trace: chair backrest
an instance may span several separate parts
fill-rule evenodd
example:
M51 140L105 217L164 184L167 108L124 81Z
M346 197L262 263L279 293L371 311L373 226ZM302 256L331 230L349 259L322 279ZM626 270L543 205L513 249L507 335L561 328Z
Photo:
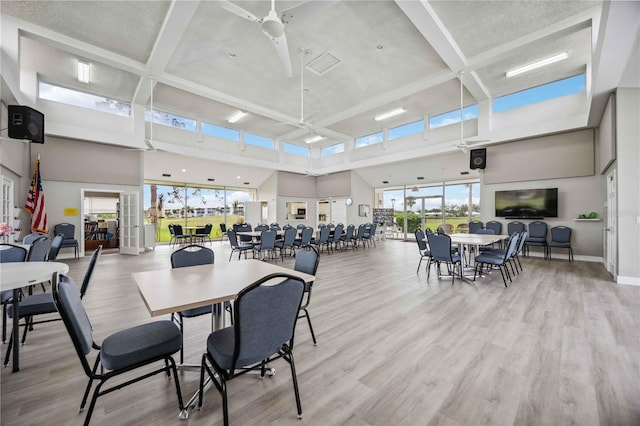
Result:
M305 229L307 226L304 224L299 224L295 227L300 230L302 229Z
M523 247L526 240L528 236L528 232L526 231L524 231L520 233L520 237L519 240L515 253L515 255L517 255L522 252Z
M215 259L214 253L212 249L198 245L190 245L174 251L171 255L171 264L172 268L178 268L185 267L208 264L213 264Z
M293 244L297 235L298 230L292 227L288 227L284 232L283 247L291 247Z
M2 243L4 244L0 244L0 263L19 262L23 262L26 260L28 251L23 247L17 246L10 244L6 244Z
M571 239L572 229L568 227L564 226L556 226L551 228L550 233L551 231L551 241L559 243L569 243Z
M281 228L286 231L288 229L293 228L293 226L288 223L286 224Z
M54 226L54 235L58 235L62 233L64 240L71 240L75 239L74 235L75 233L75 226L74 224L66 223L61 223Z
M312 275L316 274L319 263L319 253L316 248L311 246L307 246L306 248L299 250L296 254L294 266L293 270L300 272L306 273Z
M43 233L34 232L27 235L23 238L23 244L27 244L27 245L31 244L38 238L39 238L44 235L48 235Z
M62 243L64 239L64 235L62 234L58 234L53 238L50 246L47 260L52 261L56 260L58 254L60 250Z
M260 224L255 227L255 231L264 231L269 229L269 226L265 224Z
M169 224L168 227L170 234L172 237L175 236L174 224L173 226L173 224Z
M326 225L321 223L318 225L318 229L321 229L326 227Z
M431 255L435 261L441 261L450 262L452 261L451 252L451 239L448 235L444 234L431 234L427 236Z
M427 247L427 243L425 240L425 232L419 229L417 230L416 230L414 234L415 234L416 241L421 255L423 255L425 250L429 249Z
M273 230L268 229L261 232L260 242L259 249L264 250L272 249L275 247L275 243L277 232ZM257 231L257 226L256 229Z
M234 324L235 342L230 371L233 372L238 367L244 366L265 360L280 350L285 343L293 348L293 342L295 327L304 291L304 283L302 279L286 274L272 274L261 279L242 290L237 296L234 303ZM267 285L279 281L276 285Z
M327 223L327 227L331 229L335 228L335 225L333 223L329 223L328 225Z
M178 224L174 224L174 228L173 226L174 231L174 235L179 236L180 236L184 235L182 225Z
M536 222L531 222L529 225L529 237L532 238L546 238L547 232L547 225L545 222L539 221L534 221Z
M232 230L228 230L227 233L227 234L231 248L234 249L238 248L238 242L237 238L236 231Z
M375 237L376 232L377 228L377 223L373 223L370 228L369 234L369 238L371 238Z
M91 352L93 344L92 327L75 284L71 277L61 275L59 280L53 273L52 285L54 302L73 343L84 369L86 374L91 377L91 369L87 360L86 356Z
M209 235L211 232L213 228L213 225L210 223L209 223L205 225L205 235Z
M275 231L281 230L281 228L279 224L275 222L269 225L269 228L272 230L277 230Z
M227 232L226 224L224 223L220 223L220 229L223 235Z
M507 250L505 252L504 260L508 259L512 257L516 254L517 246L519 240L520 234L518 233L513 233L509 238L507 246Z
M366 228L366 224L360 224L358 227L358 229L356 235L356 239L359 240L365 238Z
M203 226L205 227L199 227L195 229L195 235L202 236L208 235L207 229L207 225Z
M469 229L469 233L477 233L478 228L479 229L483 229L484 225L483 226L483 222L479 221L472 221L471 223L470 221L468 225Z
M517 221L512 221L507 224L507 232L509 236L515 232L517 232L521 233L525 231L525 224L521 222Z
M496 234L495 229L487 228L483 229L480 229L476 230L475 234L485 234L494 235Z
M330 228L326 227L323 227L320 231L319 240L318 238L319 244L327 243L326 242L328 241L330 233Z
M80 293L80 297L83 298L86 292L91 281L92 276L97 262L101 254L102 250L102 245L99 245L94 251L91 256L83 281L81 285Z
M346 231L345 234L342 239L345 241L348 241L352 239L355 228L356 227L352 224L350 224L346 227Z
M342 236L344 225L340 224L339 224L334 228L333 241L335 241L340 240Z
M312 238L314 230L310 227L305 227L301 232L301 246L308 246Z
M32 242L27 258L27 261L46 261L51 243L51 238L47 235L43 235L38 238Z
M488 229L492 229L496 232L493 232L497 235L499 235L501 234L502 224L501 222L495 221L490 221L485 224L485 228Z

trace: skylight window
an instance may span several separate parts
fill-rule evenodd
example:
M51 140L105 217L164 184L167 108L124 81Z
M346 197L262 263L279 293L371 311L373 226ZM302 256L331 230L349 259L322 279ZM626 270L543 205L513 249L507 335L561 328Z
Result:
M273 140L269 138L264 137L245 132L244 135L244 141L246 144L260 147L270 149L274 149Z
M307 157L311 156L308 148L297 145L286 143L283 144L283 149L285 153L302 156Z
M389 129L387 135L388 140L391 140L410 135L415 134L423 133L424 129L424 120L420 120L415 122Z
M233 141L238 142L240 139L240 132L236 130L204 122L202 122L201 126L201 130L202 134L219 138Z
M196 132L196 120L162 111L154 110L153 113L153 124L158 124L191 132ZM145 109L145 121L151 122L151 112L149 109Z
M94 110L127 117L131 117L131 107L130 103L120 101L113 99L98 96L41 82L39 84L39 97L42 99Z
M344 151L344 143L339 143L341 144L336 144L331 146L322 148L321 153L321 157L325 157L345 152Z
M435 116L429 118L429 129L434 129L455 124L460 123L460 109L456 109L456 110ZM476 104L462 109L462 117L463 121L465 121L478 118L478 105Z
M359 148L372 145L383 142L383 135L382 131L377 133L360 137L355 140L355 148Z
M519 92L500 97L493 100L493 112L497 113L540 102L576 93L582 92L586 90L584 73L576 76L539 86Z

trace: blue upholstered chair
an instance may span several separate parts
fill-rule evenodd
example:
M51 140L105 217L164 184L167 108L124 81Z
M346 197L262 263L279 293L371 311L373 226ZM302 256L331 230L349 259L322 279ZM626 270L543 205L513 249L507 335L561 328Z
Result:
M419 229L414 232L420 256L419 264L417 268L417 274L419 271L419 269L423 260L426 259L427 261L426 271L428 272L427 278L429 277L430 267L432 258L426 240L425 242L426 237L424 231Z
M304 291L304 280L287 274L273 274L259 280L242 290L237 296L234 302L234 325L211 333L207 338L206 350L202 358L199 399L198 406L202 408L205 372L222 396L222 406L224 425L228 426L227 382L253 369L259 369L263 378L266 371L266 363L281 358L290 364L298 416L302 418L302 411L293 354L293 346L295 327Z
M319 265L319 253L313 246L307 246L306 247L298 251L296 257L294 265L294 270L300 272L306 273L315 276ZM304 293L304 300L299 308L301 312L298 318L306 318L308 323L314 345L317 345L315 334L312 326L308 309L310 302L311 293L314 282L305 282Z
M0 263L19 262L24 262L27 256L27 250L23 247L7 244L0 244ZM12 303L14 291L12 290L5 290L0 293L0 301L2 305L3 312L2 333L2 342L4 343L6 340L7 307L9 303Z
M483 222L479 221L472 221L471 223L470 221L468 225L469 229L469 233L472 234L477 233L477 230L485 228L484 227Z
M245 255L245 260L247 257L247 252L253 250L253 244L241 242L239 242L237 238L236 231L232 230L228 230L227 234L231 249L229 260L230 262L234 252L238 252L238 259L240 259L241 254L244 253Z
M507 282L507 277L511 283L512 282L507 263L515 253L519 237L519 233L514 233L509 238L507 249L499 253L488 251L481 254L475 257L474 282L478 272L481 272L484 265L498 266L500 270L505 287L508 287Z
M548 254L549 260L551 257L551 248L560 248L568 250L568 257L569 261L573 261L573 253L572 249L571 242L572 229L568 227L564 226L557 226L552 228L551 229L551 241L548 242Z
M85 373L89 379L80 407L84 409L93 381L99 381L93 392L84 424L89 424L98 397L106 394L159 373L173 374L180 411L184 408L176 366L172 356L181 349L182 336L178 327L169 320L157 321L129 328L110 335L99 345L93 340L92 327L75 284L71 277L57 280L55 273L52 280L54 301L72 341ZM109 379L128 372L127 381L118 381L114 386L103 390L103 386ZM147 366L156 362L159 367L151 371L147 368L143 368L139 376L131 377L131 371ZM99 351L92 368L87 357L94 349Z
M428 242L433 262L437 265L438 275L438 279L442 276L440 272L440 267L442 263L446 264L448 273L452 278L452 286L455 281L456 270L456 266L458 266L459 277L462 278L462 264L460 255L452 253L451 238L445 234L434 233L427 235Z
M525 242L525 248L524 252L527 256L529 253L529 248L532 246L538 246L543 247L543 253L545 260L548 255L547 230L547 223L540 221L534 221L529 224L529 235Z
M75 225L68 223L61 223L54 226L54 230L53 231L54 235L63 234L63 240L60 248L74 248L74 257L77 258L79 257L78 250L78 242L75 238Z

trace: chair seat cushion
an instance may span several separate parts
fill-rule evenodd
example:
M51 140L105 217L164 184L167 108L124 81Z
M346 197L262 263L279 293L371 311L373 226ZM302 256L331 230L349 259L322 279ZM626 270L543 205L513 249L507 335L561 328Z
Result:
M541 244L546 244L546 238L542 237L528 237L525 242L527 244L532 244L539 243L537 244L543 243Z
M78 241L76 240L63 240L63 242L61 244L61 248L72 247L77 247L78 245Z
M13 296L13 290L5 290L0 293L0 303L4 304L5 303L9 301Z
M52 293L43 293L24 297L19 303L19 314L21 318L34 315L52 313L57 312ZM7 310L9 317L13 318L13 306L9 305Z
M569 248L571 247L571 243L553 242L553 241L548 243L548 246L552 247L561 248Z
M478 263L482 263L496 265L502 265L504 262L504 256L498 256L487 254L483 254L475 257L475 262Z
M182 344L182 336L178 327L172 321L164 320L141 325L117 332L109 336L103 341L100 353L102 365L109 370L118 370L156 359L161 359L179 351Z

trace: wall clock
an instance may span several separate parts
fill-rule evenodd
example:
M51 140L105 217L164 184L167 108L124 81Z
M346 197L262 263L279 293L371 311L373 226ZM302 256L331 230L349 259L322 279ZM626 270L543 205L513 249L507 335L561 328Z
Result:
M347 206L351 206L353 203L353 199L349 197L350 198L347 198L345 202Z

